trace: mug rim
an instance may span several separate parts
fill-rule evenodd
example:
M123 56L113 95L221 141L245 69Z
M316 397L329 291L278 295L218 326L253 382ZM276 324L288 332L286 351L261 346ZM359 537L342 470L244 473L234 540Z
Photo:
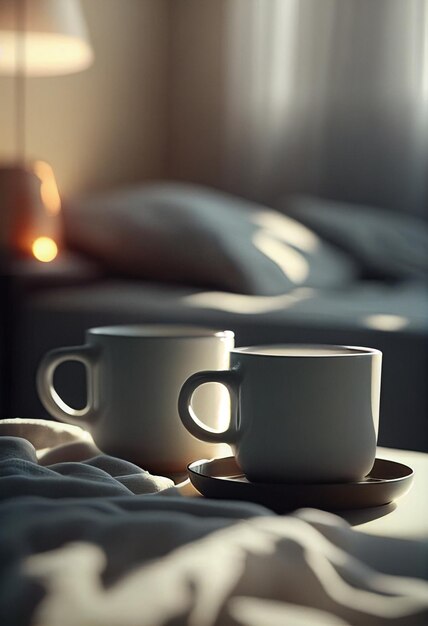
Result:
M154 339L158 340L165 339L171 340L190 339L228 338L232 339L236 336L232 330L219 330L205 327L190 325L152 324L118 324L90 328L86 330L86 333L92 336L96 336L123 339Z
M236 347L231 350L231 353L255 357L293 359L300 358L304 359L313 358L343 358L361 356L359 357L378 355L382 356L382 352L375 348L367 347L332 344L310 344L301 343L299 344L278 343L274 344L268 344ZM268 352L273 349L298 349L331 350L330 354L285 354ZM341 350L346 350L346 352L334 352L334 349Z

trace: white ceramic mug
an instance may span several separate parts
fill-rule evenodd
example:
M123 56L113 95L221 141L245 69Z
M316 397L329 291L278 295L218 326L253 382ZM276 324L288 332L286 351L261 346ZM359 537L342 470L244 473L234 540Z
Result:
M86 333L86 344L82 346L59 348L46 354L38 368L37 383L39 396L44 406L51 415L62 421L79 425L90 431L98 447L106 453L129 459L152 471L172 473L183 471L188 463L196 459L214 456L220 453L221 448L194 439L183 426L177 413L177 400L181 386L189 375L201 369L223 369L229 367L229 354L234 345L234 334L230 331L218 331L201 328L155 325L137 326L114 326L89 329ZM62 363L69 360L79 361L85 366L87 377L87 403L83 409L72 408L63 401L55 389L53 380L55 369ZM218 384L202 389L198 397L198 409L213 428L221 427L221 420L227 424L230 408L227 391Z
M231 351L231 369L221 372L197 372L185 382L179 397L179 413L184 426L196 437L207 442L226 442L234 447L238 463L249 480L267 482L347 482L361 479L370 471L375 459L379 413L382 353L375 349L343 346L279 345L238 348ZM197 386L213 380L226 386L231 396L231 419L228 428L222 432L207 430L197 417L192 407L192 396Z

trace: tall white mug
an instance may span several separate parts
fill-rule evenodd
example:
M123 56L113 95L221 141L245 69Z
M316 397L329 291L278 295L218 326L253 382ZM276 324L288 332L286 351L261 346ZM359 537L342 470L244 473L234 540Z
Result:
M361 479L371 470L375 459L379 413L382 353L375 349L343 346L289 345L237 348L231 351L231 369L221 372L207 371L193 374L184 384L179 397L179 413L184 426L196 437L207 442L226 442L234 447L238 463L249 480L267 482L347 482ZM192 407L192 396L198 386L211 381L221 383L228 388L232 402L230 426L222 432L207 430L197 417L197 407Z
M153 325L132 325L93 328L86 331L86 345L60 348L47 353L40 364L37 375L37 386L40 399L47 411L59 420L84 427L91 432L98 447L104 452L131 460L152 471L170 473L183 471L191 461L221 454L222 446L194 439L183 426L178 415L177 400L181 386L191 374L202 369L221 370L229 367L229 354L234 345L234 334L230 331L219 331L196 327ZM87 402L84 408L76 409L67 405L55 390L54 373L59 364L69 360L79 361L85 366L87 377ZM218 385L210 385L198 394L197 408L212 429L221 428L229 414L229 398L226 390Z

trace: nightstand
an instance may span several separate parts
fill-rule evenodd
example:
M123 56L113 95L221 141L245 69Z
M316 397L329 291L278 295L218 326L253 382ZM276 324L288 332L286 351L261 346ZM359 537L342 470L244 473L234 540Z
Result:
M1 259L0 268L0 418L11 418L10 403L12 386L20 383L13 379L14 365L16 357L17 334L22 310L28 295L35 292L48 290L55 287L79 285L99 279L102 275L97 265L77 255L66 253L62 253L54 260L48 263L43 263L34 259Z

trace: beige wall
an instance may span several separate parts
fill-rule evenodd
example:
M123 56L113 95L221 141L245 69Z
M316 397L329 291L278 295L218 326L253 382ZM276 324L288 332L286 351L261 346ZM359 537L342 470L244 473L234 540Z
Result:
M82 0L95 55L95 63L91 68L81 73L62 77L32 78L27 81L27 157L47 159L54 168L61 193L65 196L93 190L112 187L120 183L160 177L165 174L167 93L166 74L168 46L168 0ZM13 122L14 117L13 80L2 77L0 81L0 159L12 158L14 149Z
M225 73L226 65L224 57L227 53L226 42L226 12L228 0L170 0L170 54L169 75L170 97L168 153L168 173L170 177L202 183L217 185L225 179L224 164L225 142Z

